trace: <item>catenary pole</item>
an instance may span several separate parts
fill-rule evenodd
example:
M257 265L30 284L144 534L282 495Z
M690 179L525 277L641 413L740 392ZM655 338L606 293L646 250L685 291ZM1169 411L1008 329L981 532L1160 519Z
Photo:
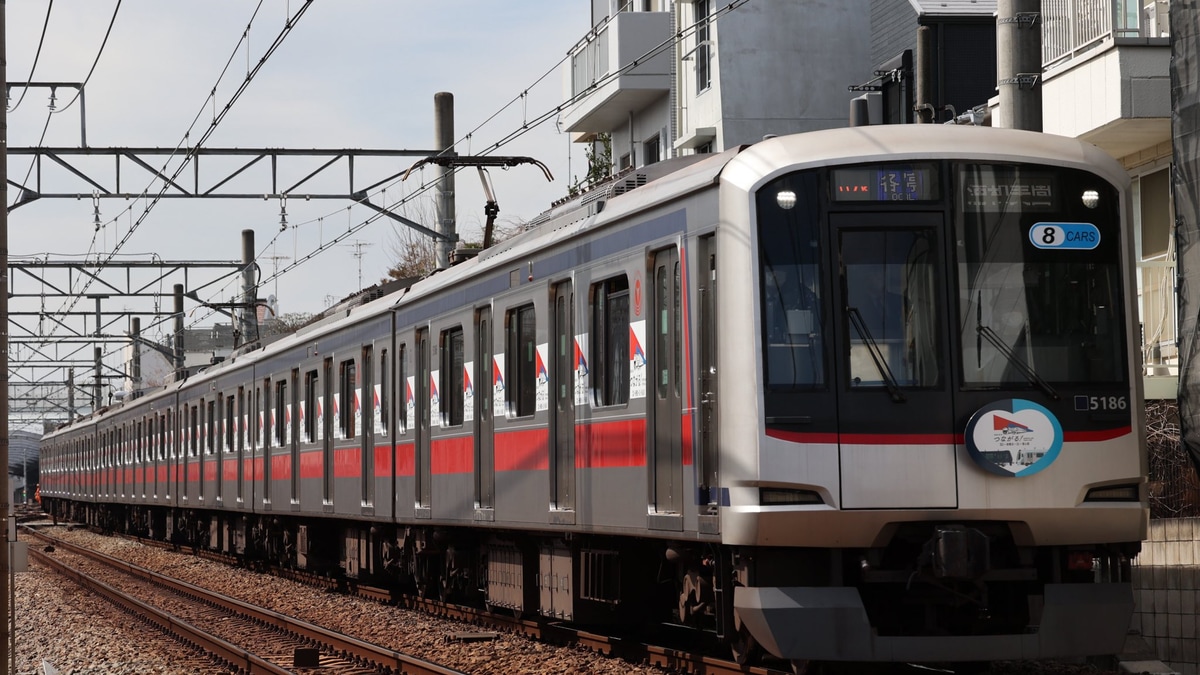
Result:
M435 250L436 268L443 269L449 267L450 255L457 241L455 215L455 176L454 169L448 166L438 168L438 197L436 205L437 220L436 231L445 237L435 242ZM435 137L435 147L440 155L444 155L454 153L454 117L453 94L448 92L439 92L434 95L435 111L434 127Z
M6 544L0 547L0 603L5 607L0 622L3 638L0 643L4 652L3 665L8 672L15 672L14 636L10 626L14 608L10 602L12 596L8 537L10 513L10 483L8 479L9 449L9 377L8 332L9 318L8 287L8 225L7 208L0 209L0 279L4 287L0 295L0 351L4 362L0 370L0 456L0 468L4 473L0 491L0 513L4 518ZM7 110L0 112L0 194L6 207L8 203L7 156ZM6 35L6 9L5 0L0 0L0 82L7 82Z

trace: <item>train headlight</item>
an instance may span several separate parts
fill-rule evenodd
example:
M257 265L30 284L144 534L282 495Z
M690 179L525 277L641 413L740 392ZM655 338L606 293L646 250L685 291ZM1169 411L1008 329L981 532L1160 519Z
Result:
M781 190L776 196L777 203L783 210L789 210L795 207L797 200L796 192L789 190Z
M1139 491L1137 483L1127 485L1118 485L1099 487L1090 489L1087 493L1084 500L1086 502L1111 502L1118 501L1122 502L1139 500Z
M1092 209L1096 208L1099 204L1099 195L1098 191L1089 189L1084 191L1081 198L1083 203L1087 208Z
M776 488L760 488L760 504L766 506L800 505L823 504L823 500L817 492L811 490Z

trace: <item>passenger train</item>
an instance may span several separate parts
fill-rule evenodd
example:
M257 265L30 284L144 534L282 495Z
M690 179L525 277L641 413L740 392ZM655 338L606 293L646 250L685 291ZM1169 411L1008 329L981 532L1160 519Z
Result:
M1129 570L1149 524L1127 173L1090 143L1032 132L938 125L856 127L771 138L722 153L665 160L553 208L517 236L395 292L344 308L283 338L253 345L197 375L90 414L47 434L42 447L43 502L59 517L373 583L395 583L435 597L585 624L677 624L706 632L746 660L766 652L785 660L933 662L1064 657L1119 652L1134 607Z

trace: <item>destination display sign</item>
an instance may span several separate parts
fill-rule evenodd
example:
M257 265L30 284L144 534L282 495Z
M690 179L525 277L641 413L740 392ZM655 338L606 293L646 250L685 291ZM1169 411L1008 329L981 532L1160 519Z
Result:
M1058 207L1058 187L1056 178L1049 173L1007 170L996 167L986 167L983 171L975 170L965 173L962 183L962 205L964 210L989 212L1052 211Z
M832 174L832 190L834 202L880 202L903 201L925 201L939 198L937 167L932 164L906 164L833 169Z

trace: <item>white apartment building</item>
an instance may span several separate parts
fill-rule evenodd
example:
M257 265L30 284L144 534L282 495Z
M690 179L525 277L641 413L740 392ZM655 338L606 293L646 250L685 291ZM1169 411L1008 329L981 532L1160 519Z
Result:
M970 81L983 54L971 54L971 48L992 49L995 41L971 40L963 25L993 20L997 0L788 0L590 0L592 24L572 51L564 70L564 109L559 124L580 143L594 142L602 133L610 135L614 173L692 152L717 152L770 135L847 126L853 85L912 77L897 66L896 52L916 47L918 26L935 27L939 88L956 76ZM1176 306L1170 166L1172 156L1169 63L1168 0L1041 0L1043 131L1092 141L1123 163L1134 179L1134 226L1138 235L1139 287L1147 398L1174 398L1177 389ZM907 101L883 91L884 107L903 114ZM996 107L995 96L971 104Z

